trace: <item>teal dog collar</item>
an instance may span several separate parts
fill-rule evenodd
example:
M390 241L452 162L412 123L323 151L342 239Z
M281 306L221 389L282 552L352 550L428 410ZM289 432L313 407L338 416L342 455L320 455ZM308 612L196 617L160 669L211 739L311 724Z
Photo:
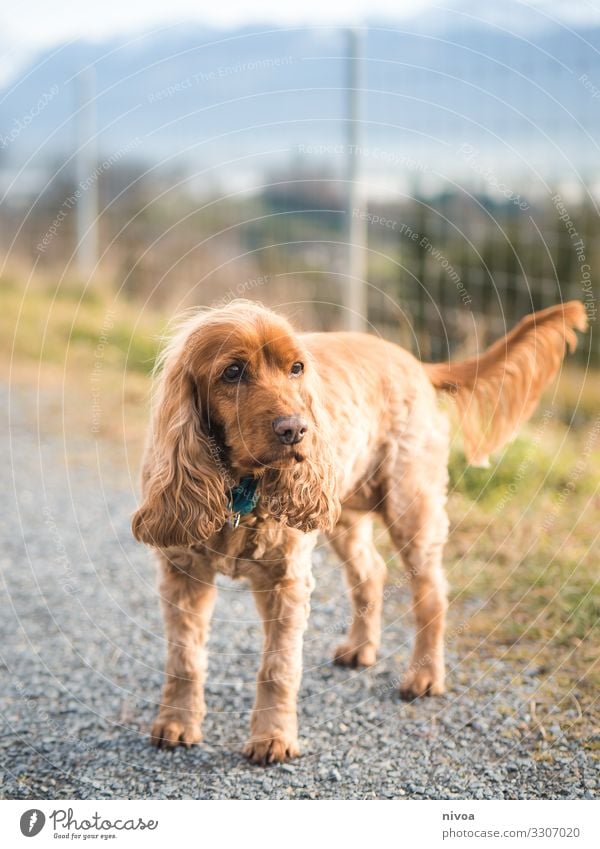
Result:
M228 504L228 508L231 514L228 521L231 527L236 528L239 524L240 519L242 515L246 515L252 512L256 506L259 496L257 490L258 480L251 475L242 477L239 484L230 489L230 498Z

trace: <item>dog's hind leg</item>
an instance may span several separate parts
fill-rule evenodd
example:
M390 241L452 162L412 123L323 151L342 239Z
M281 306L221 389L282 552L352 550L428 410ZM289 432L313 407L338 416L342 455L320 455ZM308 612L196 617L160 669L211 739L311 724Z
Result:
M346 510L329 538L333 548L342 561L351 595L352 609L352 618L347 638L335 651L334 659L337 664L354 667L367 666L374 664L380 643L383 593L387 570L384 560L378 552L373 541L373 520L371 515Z
M401 697L410 700L425 695L438 695L444 692L444 636L446 608L446 583L442 565L443 540L432 540L424 544L418 539L408 540L395 532L391 534L400 550L409 575L413 599L413 609L416 627L415 644L409 668L403 678L400 688ZM443 523L441 516L438 522Z
M426 440L414 457L397 468L393 476L394 484L386 495L383 513L393 542L403 559L411 586L416 627L415 645L410 665L401 683L400 692L402 697L409 700L424 695L436 695L444 692L444 633L447 604L445 575L443 570L442 555L448 532L448 521L445 508L447 481L447 444L441 427L440 434Z

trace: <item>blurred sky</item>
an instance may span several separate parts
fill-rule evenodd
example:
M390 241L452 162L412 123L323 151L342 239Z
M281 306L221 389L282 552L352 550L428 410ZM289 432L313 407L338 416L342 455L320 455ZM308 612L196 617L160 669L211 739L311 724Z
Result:
M290 25L310 23L315 24L353 24L369 19L396 21L429 12L433 25L438 10L451 10L468 18L482 18L497 26L518 27L519 19L530 21L532 8L540 21L551 18L574 24L591 21L600 21L600 2L595 0L485 0L326 0L226 0L222 3L193 0L105 0L100 4L82 0L59 0L50 4L45 0L21 0L21 2L7 2L0 12L0 85L16 72L37 52L75 38L102 39L110 36L194 20L213 28L230 28L253 24Z
M51 4L44 0L24 0L5 4L0 13L0 83L39 50L76 38L103 39L109 36L193 20L214 28L229 28L252 24L290 25L309 23L354 23L373 16L392 20L416 14L433 5L435 0L313 0L226 0L222 3L197 0L106 0L99 4L83 0L60 0Z
M222 3L211 3L200 0L133 0L103 0L102 4L93 4L79 0L63 0L50 4L45 0L26 0L4 9L0 18L7 27L10 35L26 43L49 44L76 36L101 37L123 31L188 19L204 22L209 26L220 27L238 26L247 23L273 23L281 25L310 22L342 22L374 15L393 19L416 12L434 4L432 0L307 0L229 0Z
M434 4L432 0L299 0L227 0L223 3L191 0L105 0L100 4L82 0L58 0L52 4L44 0L25 0L14 2L8 1L0 10L0 86L6 83L23 68L36 53L69 40L81 38L101 40L111 36L168 26L191 20L202 23L211 28L230 28L253 24L290 25L308 23L322 23L359 22L369 14L395 20L419 12Z

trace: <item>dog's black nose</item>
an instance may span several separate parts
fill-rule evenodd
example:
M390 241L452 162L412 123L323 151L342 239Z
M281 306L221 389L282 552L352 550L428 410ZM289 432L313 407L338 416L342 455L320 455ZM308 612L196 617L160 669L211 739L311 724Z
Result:
M290 445L299 443L303 438L308 428L307 422L302 417L295 415L290 416L281 416L273 420L273 429L278 438L281 443Z

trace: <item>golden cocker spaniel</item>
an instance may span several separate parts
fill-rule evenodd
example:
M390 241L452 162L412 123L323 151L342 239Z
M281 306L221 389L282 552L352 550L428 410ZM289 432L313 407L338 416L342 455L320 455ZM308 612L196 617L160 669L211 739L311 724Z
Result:
M157 549L162 574L161 591L168 642L165 687L151 739L159 746L191 745L201 740L207 641L214 602L216 572L249 580L264 626L264 647L246 755L258 763L281 761L299 755L296 700L301 678L303 633L306 627L312 586L311 555L319 531L325 531L344 564L352 597L353 619L346 641L335 650L335 661L352 667L374 664L380 640L385 565L372 540L373 514L380 515L409 572L416 623L416 645L400 690L405 699L444 692L444 626L446 599L442 552L449 528L445 510L450 426L437 405L436 390L453 394L458 407L468 460L481 465L490 452L504 445L532 412L546 383L557 373L567 345L575 347L575 329L585 330L587 315L577 300L529 315L480 356L458 362L424 364L394 344L364 333L296 333L286 319L256 304L238 300L222 308L200 312L184 322L162 356L142 474L144 500L132 519L135 538Z

